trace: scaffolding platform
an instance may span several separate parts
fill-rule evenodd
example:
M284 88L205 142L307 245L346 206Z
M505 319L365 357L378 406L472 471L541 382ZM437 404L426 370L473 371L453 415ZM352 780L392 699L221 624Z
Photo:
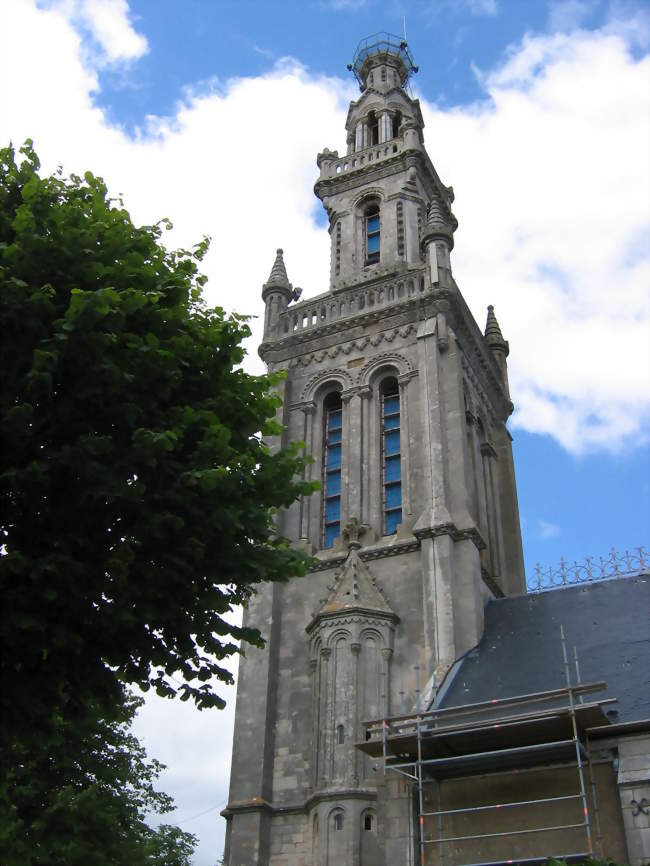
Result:
M597 700L590 696L605 689L605 682L571 684L564 634L562 630L566 686L558 689L448 708L441 708L365 721L365 739L356 747L368 756L382 760L384 771L398 774L409 782L417 792L420 863L425 866L425 846L436 845L435 863L457 866L497 866L508 863L534 864L546 862L551 851L540 851L539 856L486 861L479 863L463 860L458 852L468 841L486 853L498 837L522 837L532 834L558 835L557 840L582 836L556 856L570 863L592 856L600 841L598 808L589 750L589 730L605 731L610 724L606 711L607 706L616 702L615 698ZM460 803L461 808L443 808L441 782L496 773L514 773L532 768L543 768L550 765L575 766L577 773L576 786L565 792L532 798L475 804ZM483 833L446 833L443 826L445 821L491 811L512 812L513 827L502 827L497 833L490 827ZM562 808L561 818L550 825L532 826L521 818L523 808L536 807L534 824L542 807L551 804ZM426 810L424 788L430 785L436 785L437 809ZM594 817L590 816L585 775L586 767L589 771ZM438 832L431 834L432 818L437 818ZM571 818L572 800L580 817ZM444 851L455 852L450 861ZM425 834L425 819L430 829ZM595 834L591 828L595 818Z

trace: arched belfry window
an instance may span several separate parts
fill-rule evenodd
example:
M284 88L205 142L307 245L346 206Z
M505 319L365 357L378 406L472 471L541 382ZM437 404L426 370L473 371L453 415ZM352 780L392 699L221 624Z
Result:
M340 724L337 727L337 732L336 740L338 745L344 744L345 740L345 732L344 725Z
M323 497L323 544L325 548L331 548L340 534L341 508L341 462L342 440L342 403L340 393L335 392L328 395L324 400Z
M380 212L378 206L375 204L368 207L365 212L364 223L365 221L365 256L366 264L372 264L380 261Z
M368 117L367 125L368 131L368 146L373 146L379 144L379 121L374 111L370 111Z
M399 129L401 125L402 119L401 113L398 110L392 117L392 138L397 138L399 135Z
M402 520L401 456L400 437L400 400L397 380L391 377L383 381L380 388L381 400L382 465L382 486L383 500L384 534L389 535L394 534Z

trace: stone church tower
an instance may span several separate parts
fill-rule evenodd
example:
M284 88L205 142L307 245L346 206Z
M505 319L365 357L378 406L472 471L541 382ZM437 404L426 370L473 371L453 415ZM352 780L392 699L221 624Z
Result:
M442 183L424 147L420 105L405 90L415 68L405 42L383 34L361 43L352 66L362 92L347 113L347 155L325 149L317 158L320 174L314 190L328 213L332 248L329 292L302 302L289 281L280 249L262 294L265 305L264 340L259 351L269 368L289 370L283 385L284 442L303 440L314 461L306 472L320 481L321 491L297 503L278 519L281 533L316 556L319 563L305 578L261 587L246 611L246 623L258 626L267 639L266 649L248 648L240 663L226 849L227 866L383 866L385 860L376 826L390 817L377 813L376 765L354 746L363 736L362 720L413 710L419 691L436 692L454 661L477 644L482 634L484 604L491 597L524 592L525 584L511 441L505 422L512 411L507 378L508 345L489 306L485 334L479 329L453 278L450 259L457 222L452 212L453 190Z

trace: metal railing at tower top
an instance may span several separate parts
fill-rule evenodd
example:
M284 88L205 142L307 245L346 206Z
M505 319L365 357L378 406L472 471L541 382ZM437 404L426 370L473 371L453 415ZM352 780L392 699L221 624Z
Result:
M362 39L358 44L352 62L348 67L354 74L359 84L362 85L361 70L367 59L372 56L390 55L397 56L402 60L408 76L412 73L417 73L418 68L414 63L413 58L404 39L396 35L385 32L380 32Z
M535 569L535 575L528 582L527 589L529 593L541 592L565 587L650 572L650 553L642 546L619 554L613 546L605 557L586 557L583 561L570 563L561 558L559 565L544 568L538 563Z

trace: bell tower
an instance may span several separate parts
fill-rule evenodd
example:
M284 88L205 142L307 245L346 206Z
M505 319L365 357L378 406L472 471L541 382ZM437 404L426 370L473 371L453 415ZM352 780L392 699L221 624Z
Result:
M454 279L450 262L457 222L452 212L453 190L442 183L426 151L420 105L406 90L416 68L406 43L385 33L360 42L351 67L362 93L350 106L346 123L346 154L325 148L316 158L320 172L314 188L329 217L331 263L328 290L302 301L290 284L281 249L264 286L265 324L260 354L271 370L285 369L282 417L284 433L272 447L302 439L313 458L306 477L320 481L320 491L296 503L278 518L280 532L316 558L309 575L286 585L263 585L245 612L245 623L258 626L267 639L266 649L247 648L240 662L225 861L231 866L380 866L411 861L408 840L385 844L388 816L378 811L375 766L354 746L363 735L363 720L412 710L418 688L436 693L454 662L481 640L484 603L491 597L524 592L525 585L511 439L505 423L512 411L507 378L508 345L490 306L485 332L480 331ZM399 808L409 808L406 793Z

